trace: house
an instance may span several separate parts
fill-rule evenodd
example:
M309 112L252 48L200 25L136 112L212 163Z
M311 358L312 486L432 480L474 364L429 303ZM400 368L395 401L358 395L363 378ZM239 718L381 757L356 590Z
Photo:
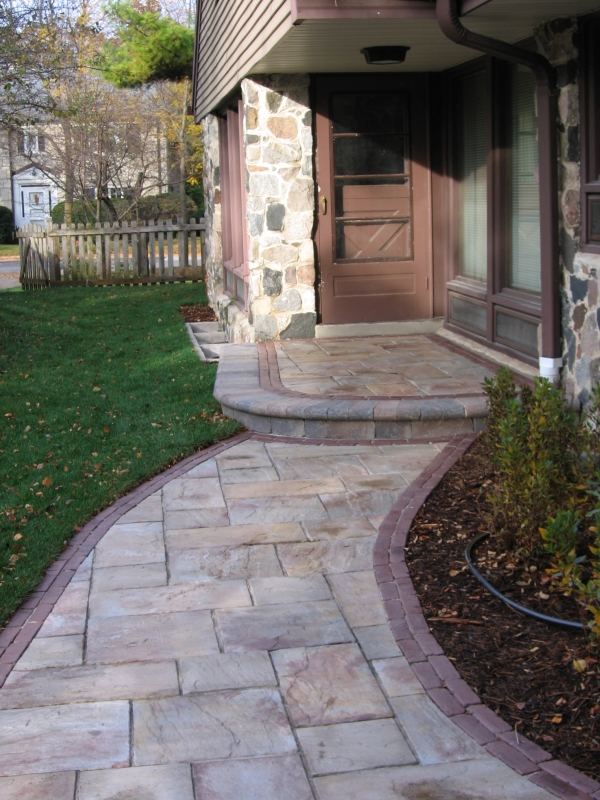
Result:
M600 305L598 295L600 250L600 0L270 0L198 0L194 82L195 118L203 125L207 235L206 253L209 299L225 321L228 338L233 342L309 338L326 332L353 333L401 332L409 321L427 331L436 320L463 338L537 366L542 377L560 377L573 401L586 403L591 387L600 380Z
M52 209L63 197L60 182L54 175L54 171L46 153L46 136L34 127L22 130L11 130L3 129L0 133L0 204L13 209L14 223L17 228L32 222L43 226L50 215Z

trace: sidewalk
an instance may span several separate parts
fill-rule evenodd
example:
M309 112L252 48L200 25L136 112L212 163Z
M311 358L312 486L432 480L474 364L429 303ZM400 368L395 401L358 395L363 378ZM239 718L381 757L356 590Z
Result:
M82 564L0 691L0 796L5 800L282 800L551 800L552 796L489 754L435 706L392 637L373 571L373 548L378 528L400 494L442 451L446 443L396 444L299 443L255 436L232 445L170 481L118 520Z

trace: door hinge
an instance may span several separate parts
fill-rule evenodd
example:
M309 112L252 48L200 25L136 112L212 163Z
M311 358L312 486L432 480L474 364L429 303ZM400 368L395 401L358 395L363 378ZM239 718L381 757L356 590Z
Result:
M426 277L426 290L429 290L429 277Z

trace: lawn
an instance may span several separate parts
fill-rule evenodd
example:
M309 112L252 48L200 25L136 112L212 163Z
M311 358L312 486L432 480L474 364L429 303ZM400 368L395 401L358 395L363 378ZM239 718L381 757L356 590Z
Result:
M0 256L14 256L18 261L19 255L19 244L0 244Z
M217 366L201 363L189 340L179 308L181 304L207 302L203 284L177 284L172 286L52 289L36 292L0 293L0 628L35 586L78 528L129 490L189 454L237 431L238 424L222 417L212 392Z

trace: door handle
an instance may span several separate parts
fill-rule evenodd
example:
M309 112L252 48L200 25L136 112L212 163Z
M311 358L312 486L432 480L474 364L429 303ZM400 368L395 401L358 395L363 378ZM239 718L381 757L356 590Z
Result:
M324 217L327 213L327 198L322 196L321 201L321 212Z

